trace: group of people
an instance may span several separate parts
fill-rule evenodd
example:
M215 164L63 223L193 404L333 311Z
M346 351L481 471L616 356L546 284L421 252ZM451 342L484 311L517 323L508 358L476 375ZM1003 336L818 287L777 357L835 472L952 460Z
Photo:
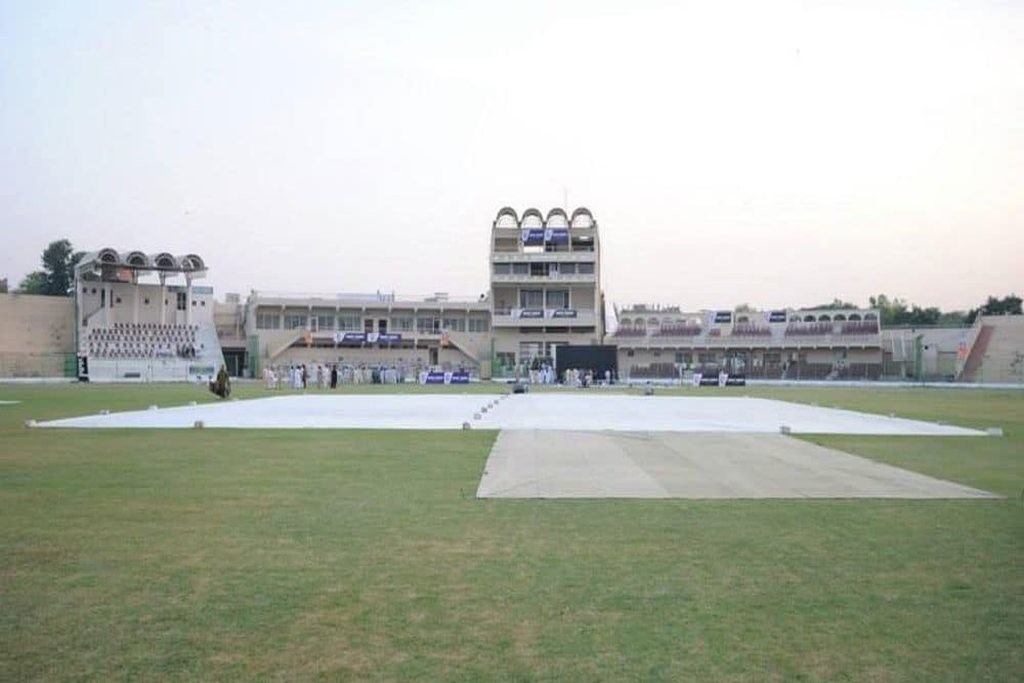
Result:
M534 385L541 384L555 384L560 382L565 386L570 387L585 388L595 384L610 384L617 379L611 370L605 370L603 374L591 369L568 368L562 371L561 378L552 364L542 363L525 371L516 373L516 381L524 380Z
M611 385L614 379L612 370L604 370L603 378L599 373L592 369L584 370L573 368L568 368L563 373L563 382L565 386L573 387L586 388L595 384L600 384Z
M402 365L344 365L336 364L295 364L284 366L265 367L262 375L267 389L278 390L284 387L299 390L303 390L311 387L323 389L329 388L334 389L340 384L397 384L404 383L407 377L416 377L416 372Z

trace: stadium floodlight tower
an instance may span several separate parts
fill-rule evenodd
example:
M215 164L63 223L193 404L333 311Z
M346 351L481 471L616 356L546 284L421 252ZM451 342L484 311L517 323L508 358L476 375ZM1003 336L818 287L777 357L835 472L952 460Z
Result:
M492 223L490 247L490 276L492 327L492 373L496 376L510 376L538 362L552 362L559 345L595 345L601 343L604 333L603 296L600 285L600 242L597 223L588 209L581 206L568 215L562 208L551 209L546 216L535 208L529 208L519 215L511 207L503 207Z

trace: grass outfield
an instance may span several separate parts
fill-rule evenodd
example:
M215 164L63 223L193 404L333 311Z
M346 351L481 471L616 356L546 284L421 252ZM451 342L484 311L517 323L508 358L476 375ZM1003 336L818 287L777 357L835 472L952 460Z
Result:
M208 394L189 386L10 386L1 387L0 418L0 680L106 679L257 679L776 680L1022 680L1024 668L1024 393L948 390L748 388L741 393L1006 430L1006 437L811 437L816 442L1005 495L1004 500L893 501L476 501L473 496L494 431L26 430L23 421L208 399ZM266 395L259 386L238 387L240 397Z

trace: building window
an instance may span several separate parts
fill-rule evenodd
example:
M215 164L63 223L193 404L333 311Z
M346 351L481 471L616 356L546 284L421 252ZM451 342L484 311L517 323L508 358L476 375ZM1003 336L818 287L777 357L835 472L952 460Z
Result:
M187 296L185 292L176 292L176 310L182 311L186 310L186 304Z
M391 321L393 331L413 331L413 319L408 317L402 317L400 318L393 318Z
M469 332L487 332L489 328L488 320L484 318L469 318Z
M465 318L444 318L442 325L443 329L456 332L464 332L466 328L465 325L466 323Z
M504 368L513 368L515 365L515 353L511 352L496 352L496 360L499 367Z
M495 275L506 275L510 274L511 270L510 264L506 263L495 263L494 266L494 271L493 271Z
M275 313L257 313L256 325L257 329L264 329L271 330L280 328L280 316Z
M342 331L353 331L361 329L362 323L360 317L355 315L342 315L338 317L338 329Z
M513 263L512 266L512 273L516 275L529 275L529 263Z
M543 290L520 290L520 308L531 308L536 309L543 308L544 304L544 294Z
M568 275L575 274L577 271L576 264L571 262L569 263L562 263L558 264L560 274L564 275Z
M428 318L422 317L417 319L417 333L432 334L440 332L440 320L436 318Z
M569 308L569 290L548 290L546 293L546 307L552 309L565 309Z
M578 264L577 265L577 272L580 274L594 274L595 270L594 263L583 262Z
M286 314L284 317L284 329L289 330L300 329L304 329L307 323L307 318L305 314Z

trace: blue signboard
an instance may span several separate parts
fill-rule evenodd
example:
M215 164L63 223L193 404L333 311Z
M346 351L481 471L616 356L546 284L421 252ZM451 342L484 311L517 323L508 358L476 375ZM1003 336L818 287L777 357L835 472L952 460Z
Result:
M544 244L545 230L542 228L531 228L522 230L522 241L525 246L538 246Z
M552 318L577 318L577 311L574 309L557 309L552 312Z
M568 229L562 228L555 228L545 230L545 241L554 244L568 244L569 240L569 233Z
M462 371L456 371L451 374L450 383L453 384L468 384L470 380L468 372Z

